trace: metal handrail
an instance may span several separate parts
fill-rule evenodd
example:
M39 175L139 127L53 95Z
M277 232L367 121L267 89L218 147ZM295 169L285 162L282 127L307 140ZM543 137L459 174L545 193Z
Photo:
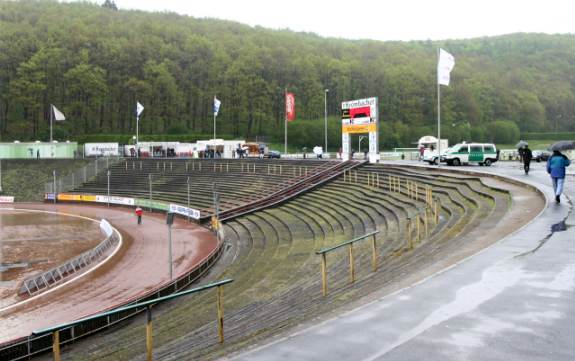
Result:
M221 281L215 282L185 291L184 291L128 306L122 307L71 322L39 330L33 331L34 336L52 333L52 344L53 356L55 361L60 361L60 331L66 330L78 325L106 317L109 318L117 315L122 312L145 308L147 312L146 335L147 360L152 360L153 351L152 320L152 306L161 302L217 287L217 298L216 302L217 308L217 315L218 331L220 343L224 343L223 318L223 285L233 282L233 279L226 279Z
M114 315L121 312L144 307L187 295L199 292L233 282L233 279L225 279L220 281L219 281L188 290L161 297L147 301L131 305L118 308L108 311L100 313L68 323L61 324L56 326L38 330L31 332L35 335L39 335L52 332L77 325L89 321L103 317Z
M355 271L353 249L353 244L358 241L365 239L372 236L372 271L377 271L377 259L376 236L380 231L378 230L372 232L371 232L331 247L321 249L315 252L316 254L321 256L321 265L322 287L322 294L325 298L327 294L327 253L344 246L349 246L349 267L350 283L355 282Z
M353 239L331 247L327 247L319 250L314 253L319 254L323 254L331 251L358 241L374 235L379 233L381 231L378 230L374 231Z

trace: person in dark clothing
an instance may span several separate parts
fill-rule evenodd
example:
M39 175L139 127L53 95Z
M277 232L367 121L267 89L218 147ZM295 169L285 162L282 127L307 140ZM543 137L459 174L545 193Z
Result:
M560 203L560 196L563 190L564 181L565 179L566 167L570 165L570 162L568 158L557 150L554 150L553 153L547 162L547 171L550 175L552 179L556 199L556 203Z
M533 157L532 152L529 148L528 146L524 146L522 154L525 173L527 175L528 175L530 168L530 163Z
M138 207L137 207L135 211L137 217L137 221L138 225L141 225L142 221L142 216L143 212L142 208Z

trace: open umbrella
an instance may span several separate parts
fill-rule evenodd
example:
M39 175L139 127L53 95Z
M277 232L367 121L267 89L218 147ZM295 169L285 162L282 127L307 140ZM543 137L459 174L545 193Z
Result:
M527 142L523 140L519 141L516 145L516 148L519 149L524 147L528 145L528 142Z
M550 146L549 148L551 151L555 151L555 150L559 151L570 150L575 149L575 142L573 141L558 141Z

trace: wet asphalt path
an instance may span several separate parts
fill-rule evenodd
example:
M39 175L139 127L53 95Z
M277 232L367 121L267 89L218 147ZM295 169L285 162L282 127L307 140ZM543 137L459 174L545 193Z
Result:
M542 191L547 196L547 206L539 216L526 226L481 252L413 286L376 300L359 308L318 324L306 326L281 339L230 358L234 360L362 360L410 361L487 360L499 361L574 360L575 356L575 301L575 218L570 201L564 196L560 205L555 204L550 181L543 164L534 163L530 175L524 175L519 162L505 162L489 167L469 166L462 169L496 173L530 183ZM575 199L575 165L568 172L565 190L567 196Z

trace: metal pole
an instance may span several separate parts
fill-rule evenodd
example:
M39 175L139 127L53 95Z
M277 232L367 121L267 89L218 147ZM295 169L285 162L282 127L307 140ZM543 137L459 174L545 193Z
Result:
M151 306L147 306L147 313L146 334L146 343L147 357L147 361L152 361L153 359L153 344L152 323L152 317Z
M217 286L217 304L218 326L218 330L220 344L224 342L224 333L223 312L223 288L220 284L220 286Z
M56 174L56 172L57 171L53 170L53 183L54 197L54 201L53 199L54 204L56 204L57 194Z
M215 111L213 116L214 118L213 122L214 130L214 136L213 138L215 141L216 137L216 116ZM215 142L214 145L215 147Z
M287 89L286 87L284 94L284 154L287 154L287 114L286 110L287 106Z
M52 110L53 106L54 105L50 105L50 143L54 142L53 141L53 108Z
M107 175L107 206L110 207L110 173L111 173L109 169L108 168Z
M374 273L377 269L377 253L376 240L376 236L374 233L372 241L372 270Z
M152 207L151 209L152 203L151 204L152 198L152 175L150 172L149 177L149 194L150 208L150 212L152 211Z
M436 79L437 83L437 102L438 106L437 111L438 133L437 144L438 158L438 167L442 166L441 165L441 141L440 134L441 136L440 127L441 120L440 105L440 87L439 80L438 78ZM438 50L438 60L439 62L440 51L439 47Z
M327 267L326 254L322 253L321 269L322 281L322 295L325 297L327 294L327 276L326 271L327 273Z
M168 225L169 244L169 268L170 280L173 280L173 273L172 254L172 239L171 224Z
M350 283L354 283L355 279L354 261L353 252L353 243L350 243L349 246L349 263Z
M59 330L57 330L53 332L53 355L54 361L59 361L61 360L60 349L60 343Z
M329 89L325 89L324 96L324 124L325 130L324 128L325 138L325 147L324 152L328 153L326 152L328 151L327 148L328 143L327 141L328 137L327 132L327 94L329 91Z
M136 157L139 158L139 151L138 153L139 147L139 117L137 114L136 118L136 145L135 143L136 150ZM135 112L137 113L137 111Z
M187 177L187 205L189 209L190 207L190 177ZM190 213L188 209L188 222L190 222Z

